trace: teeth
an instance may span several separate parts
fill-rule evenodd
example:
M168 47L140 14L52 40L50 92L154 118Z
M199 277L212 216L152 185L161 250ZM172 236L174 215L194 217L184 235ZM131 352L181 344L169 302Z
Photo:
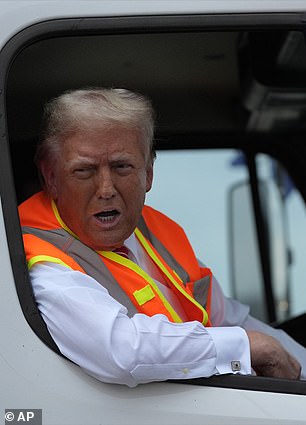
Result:
M115 210L112 210L108 211L104 211L97 214L96 215L96 216L100 221L105 223L110 222L114 220L114 217L119 213Z
M113 215L111 216L104 216L98 215L97 217L100 221L105 223L113 221L114 217Z

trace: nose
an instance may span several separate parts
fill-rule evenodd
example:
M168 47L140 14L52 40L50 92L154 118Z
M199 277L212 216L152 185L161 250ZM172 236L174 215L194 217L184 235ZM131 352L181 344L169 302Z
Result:
M114 182L113 181L112 174L110 169L106 168L106 169L101 170L99 174L97 175L96 194L98 198L103 199L109 199L113 198L116 194L117 193Z

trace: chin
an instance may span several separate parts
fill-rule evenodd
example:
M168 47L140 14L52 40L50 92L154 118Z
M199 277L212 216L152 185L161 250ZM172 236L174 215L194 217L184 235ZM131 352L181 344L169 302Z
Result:
M111 251L123 245L123 242L114 243L116 242L108 244L102 243L94 243L88 244L89 247L96 251Z

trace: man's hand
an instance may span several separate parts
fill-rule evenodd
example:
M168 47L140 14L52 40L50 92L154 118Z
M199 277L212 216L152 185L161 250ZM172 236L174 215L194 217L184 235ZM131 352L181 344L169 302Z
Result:
M301 372L301 366L298 361L287 352L276 339L260 332L254 331L246 331L250 341L251 359L252 367L258 376L274 377L292 379L299 379Z

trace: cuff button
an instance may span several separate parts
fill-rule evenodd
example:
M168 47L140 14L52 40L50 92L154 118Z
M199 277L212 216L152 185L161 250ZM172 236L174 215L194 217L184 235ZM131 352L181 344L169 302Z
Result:
M231 361L231 367L233 372L236 372L241 370L241 365L240 361Z

